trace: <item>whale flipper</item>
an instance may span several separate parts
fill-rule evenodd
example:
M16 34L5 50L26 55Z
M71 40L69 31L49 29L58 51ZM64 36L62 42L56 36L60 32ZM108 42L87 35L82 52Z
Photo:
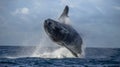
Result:
M78 57L78 55L69 48L70 47L64 46L76 57Z
M61 23L68 24L70 23L70 20L68 15L69 11L69 7L66 5L62 13L58 19Z
M69 7L66 5L60 17L60 18L63 17L68 17Z

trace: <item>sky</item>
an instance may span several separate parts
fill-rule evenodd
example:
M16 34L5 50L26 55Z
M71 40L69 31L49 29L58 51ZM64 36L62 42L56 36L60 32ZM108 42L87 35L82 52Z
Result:
M87 47L105 47L116 48L120 48L120 5L120 0L53 0L55 1L51 0L0 0L0 46L28 46L45 45L47 40L48 41L51 42L45 38L44 34L45 34L43 27L43 23L45 19L49 18L56 19L59 17L63 10L66 4L67 5L71 8L70 9L69 16L72 23L71 24L80 34L84 41L84 45L85 43Z

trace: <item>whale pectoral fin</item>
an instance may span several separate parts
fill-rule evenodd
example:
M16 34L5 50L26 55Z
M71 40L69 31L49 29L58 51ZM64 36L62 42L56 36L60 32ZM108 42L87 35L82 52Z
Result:
M66 5L60 17L58 18L66 17L64 16L68 17L69 7Z
M60 45L66 47L66 49L68 49L72 54L73 55L76 57L80 57L76 54L78 53L73 52L70 48L66 46L64 42L59 43Z
M76 57L78 57L78 55L72 51L70 50L71 53Z
M58 19L61 23L65 23L66 24L70 23L70 21L68 16L69 10L69 6L68 8L67 4L59 18Z
M64 45L75 57L80 57L77 55L78 54L74 52L69 48Z

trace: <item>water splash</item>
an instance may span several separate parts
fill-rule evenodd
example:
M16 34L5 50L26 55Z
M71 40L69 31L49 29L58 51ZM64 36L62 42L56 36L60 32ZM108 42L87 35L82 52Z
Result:
M64 47L58 48L53 48L56 49L51 51L50 49L46 50L43 50L43 52L39 52L39 49L41 49L41 47L37 48L36 50L31 57L36 57L49 58L67 58L65 57L69 58L67 57L75 58L71 53L69 50ZM79 54L79 58L84 58L85 57L85 53L84 50L80 56ZM44 47L43 49L45 49Z
M54 50L56 51L49 52L45 52L41 54L38 54L37 56L45 58L60 58L71 57L75 57L69 52L70 51L63 47L61 48Z
M48 38L45 32L43 32L41 36L42 36L40 42L39 46L36 46L36 47L32 55L30 56L32 57L36 57L49 58L63 58L70 57L74 58L74 57L69 50L64 47L62 47L56 44L49 39L49 36ZM83 44L82 49L82 54L78 56L81 58L85 57L85 51L84 53L85 49L85 47Z
M41 38L39 46L36 46L36 47L32 55L30 56L32 57L36 57L49 58L61 58L70 57L74 57L69 50L68 50L64 47L62 47L52 42L47 36L48 35L45 35L44 31L42 34L42 38ZM46 41L47 41L47 42L46 43ZM43 47L43 45L44 45L44 46Z

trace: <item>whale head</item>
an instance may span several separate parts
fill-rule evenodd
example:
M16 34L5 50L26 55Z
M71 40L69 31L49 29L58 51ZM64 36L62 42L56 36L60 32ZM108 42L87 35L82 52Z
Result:
M51 39L56 42L58 41L62 41L66 36L67 35L69 34L69 31L66 26L68 25L65 25L57 21L50 19L46 19L44 22L44 28L46 32L48 35L48 37L49 35Z

